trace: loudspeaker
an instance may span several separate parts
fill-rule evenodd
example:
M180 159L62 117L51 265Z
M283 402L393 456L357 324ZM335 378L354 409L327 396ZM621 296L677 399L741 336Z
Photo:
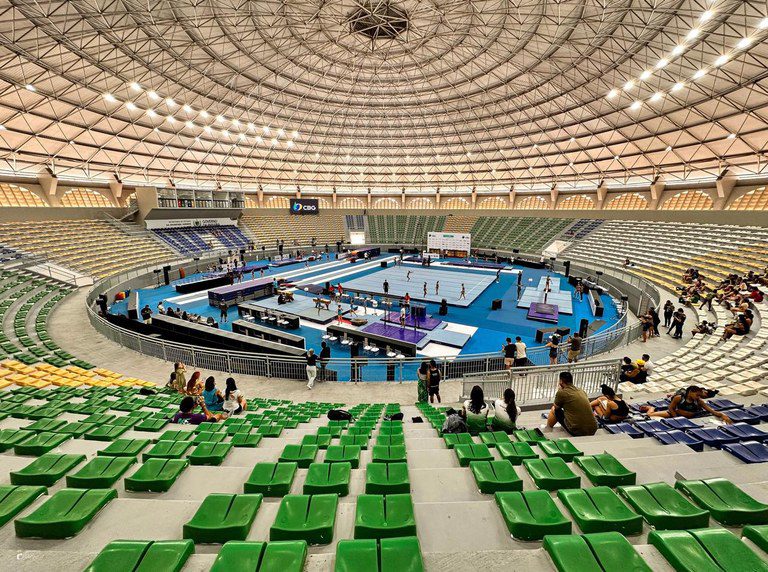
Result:
M566 277L569 277L570 275L570 268L571 262L569 261L565 261L564 264L564 273Z
M387 268L387 261L381 261L380 263L380 267L383 268Z
M163 266L163 270L164 282L165 286L170 284L170 277L169 273L171 268L170 264L169 265Z
M492 301L492 311L499 310L502 308L502 300L500 299L496 299Z
M583 338L587 337L589 325L589 323L588 319L581 319L579 329L579 333L582 338Z
M438 314L442 316L444 316L448 314L448 308L446 299L442 299L439 310Z

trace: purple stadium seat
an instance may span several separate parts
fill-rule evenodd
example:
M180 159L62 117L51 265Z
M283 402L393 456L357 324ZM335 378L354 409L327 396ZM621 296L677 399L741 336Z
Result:
M761 463L768 462L768 445L755 441L745 441L736 444L724 445L722 450L725 450L746 463Z
M737 438L740 441L745 441L749 440L763 442L768 441L768 432L763 431L749 424L743 423L736 423L732 425L726 425L722 427L722 431Z
M758 416L762 422L768 422L768 405L753 405L745 409Z
M682 431L676 430L666 432L657 432L652 434L653 437L660 441L663 445L680 444L686 445L697 452L702 452L704 443L693 436Z
M633 438L641 438L645 437L645 433L644 433L638 429L633 425L629 423L617 423L615 424L606 424L604 428L610 432L608 433L615 434L619 434L624 433L628 435Z
M670 427L658 420L652 420L639 422L635 424L638 429L649 435L659 432L666 432L670 430Z
M760 416L746 409L731 409L722 411L726 415L735 423L746 423L752 425L757 425L760 421Z
M736 443L740 440L736 436L726 433L718 428L698 428L686 431L693 437L701 441L708 446L714 448L721 448L723 445Z
M728 399L709 399L708 403L710 407L718 411L726 410L731 409L740 409L744 408L744 405L736 403Z
M690 419L683 417L673 417L675 418L661 419L661 423L668 427L669 429L686 431L686 430L699 428L700 426L694 423Z

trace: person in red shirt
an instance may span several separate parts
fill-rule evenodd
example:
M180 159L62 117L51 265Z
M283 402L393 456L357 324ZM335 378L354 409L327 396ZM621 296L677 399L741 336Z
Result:
M750 297L754 303L760 303L764 300L764 295L756 288L755 287L750 294Z
M343 293L343 288L341 283L340 282L337 286L337 291L339 296L341 296Z
M404 298L404 306L408 307L409 306L410 306L411 297L410 296L407 292Z

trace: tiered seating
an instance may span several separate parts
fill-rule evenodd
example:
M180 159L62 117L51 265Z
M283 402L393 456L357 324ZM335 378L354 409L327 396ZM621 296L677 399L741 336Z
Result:
M525 253L540 253L542 249L566 228L573 223L575 219L563 219L528 217L484 217L477 220L471 230L473 247L486 248L495 248L508 250L517 249Z
M580 240L584 238L597 228L604 222L603 220L589 219L579 219L573 223L570 227L563 231L562 236L564 240Z
M99 220L60 220L56 221L0 223L0 240L2 245L28 253L44 257L53 262L85 274L100 278L115 274L130 268L153 265L173 259L175 254L155 241L144 236L129 236L108 222Z
M428 232L443 231L448 216L409 215L368 215L369 242L376 244L421 244L426 243Z
M165 229L153 229L154 233L176 250L184 254L190 254L212 250L226 249L235 251L248 246L250 240L237 226L210 226L208 227L192 227Z
M281 239L285 241L286 248L290 249L296 240L301 246L311 245L312 237L316 239L317 245L322 247L326 243L333 247L337 241L346 239L344 214L324 212L318 215L302 215L280 214L258 215L244 215L241 219L241 223L246 226L254 237L254 241L257 246L273 247L276 240Z
M446 232L467 233L471 233L472 229L478 220L478 216L472 215L455 214L455 215L447 217L444 227L442 230Z

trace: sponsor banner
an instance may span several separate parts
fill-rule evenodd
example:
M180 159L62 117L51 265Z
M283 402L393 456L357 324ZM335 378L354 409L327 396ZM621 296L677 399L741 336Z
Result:
M439 250L471 252L471 234L460 233L428 232L427 246L429 251Z
M319 214L319 203L318 199L291 199L290 204L290 213L300 215L315 215Z
M166 229L177 228L198 227L221 226L235 226L237 221L227 218L213 218L193 219L187 218L185 219L173 219L145 220L146 227L150 230L155 229Z

